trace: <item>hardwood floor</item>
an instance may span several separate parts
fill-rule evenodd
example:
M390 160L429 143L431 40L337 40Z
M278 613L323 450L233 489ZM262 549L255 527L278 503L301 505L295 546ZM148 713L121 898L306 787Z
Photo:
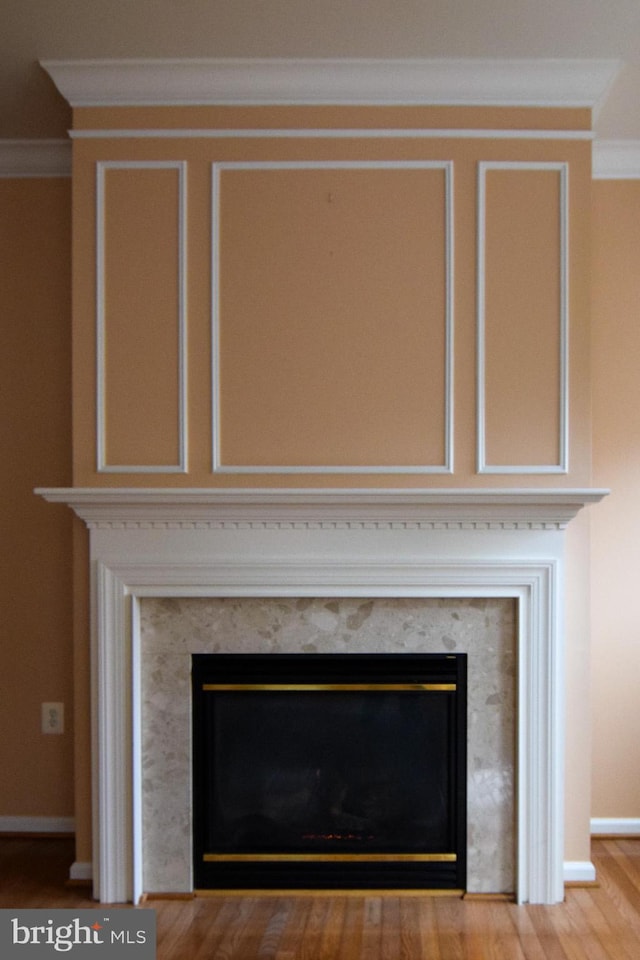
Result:
M599 887L567 889L565 902L557 906L518 906L507 902L409 896L317 896L208 897L189 900L156 900L149 904L157 911L157 960L397 960L637 960L640 956L640 840L594 840L592 855L597 868ZM0 908L96 907L87 888L66 886L65 881L73 854L72 841L64 839L0 838Z

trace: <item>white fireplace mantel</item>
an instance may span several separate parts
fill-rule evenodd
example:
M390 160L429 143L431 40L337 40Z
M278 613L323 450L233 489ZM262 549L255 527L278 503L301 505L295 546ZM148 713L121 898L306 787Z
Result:
M66 503L89 525L147 524L274 523L405 523L477 525L541 525L562 528L586 505L598 502L609 492L601 489L525 488L338 489L172 488L40 488L35 491L50 502Z
M69 504L90 529L92 594L92 712L94 860L94 895L104 902L136 900L145 890L142 863L140 687L144 664L140 655L139 601L146 597L296 596L509 597L517 601L518 699L517 760L517 901L551 904L563 900L564 746L564 528L582 507L602 500L608 491L592 489L287 489L69 488L36 490L46 501Z

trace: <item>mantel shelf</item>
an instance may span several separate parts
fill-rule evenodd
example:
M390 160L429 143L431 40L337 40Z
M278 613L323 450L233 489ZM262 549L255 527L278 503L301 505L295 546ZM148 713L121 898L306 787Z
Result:
M87 524L190 523L364 523L527 524L564 526L584 507L598 502L609 493L606 489L587 488L569 489L556 488L354 489L156 488L38 488L35 492L49 502L68 504Z

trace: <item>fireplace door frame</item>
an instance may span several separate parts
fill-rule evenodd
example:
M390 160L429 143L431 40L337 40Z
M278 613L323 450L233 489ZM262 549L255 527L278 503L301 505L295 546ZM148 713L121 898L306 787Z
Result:
M467 653L353 653L220 653L191 655L192 704L193 848L194 885L196 889L269 888L466 889L467 829ZM212 824L210 813L225 790L218 792L217 752L212 752L212 744L217 743L216 724L225 716L215 708L219 698L234 698L237 705L244 700L245 718L251 717L251 698L257 696L265 704L275 694L281 703L297 694L322 700L325 693L350 698L368 699L367 718L372 719L375 694L391 693L398 707L408 693L412 704L412 715L424 723L424 712L414 713L417 697L437 706L442 725L432 732L443 746L439 767L446 785L445 810L438 809L438 830L446 829L442 846L416 839L369 844L358 850L352 841L341 849L301 843L302 836L294 842L295 849L279 847L277 841L267 853L239 840L239 845L209 843L206 836ZM412 768L427 769L429 733L423 739L408 737L412 744ZM393 759L387 753L378 769L388 771ZM401 768L401 776L406 777L407 766ZM299 771L300 748L296 757ZM287 836L287 845L295 839Z

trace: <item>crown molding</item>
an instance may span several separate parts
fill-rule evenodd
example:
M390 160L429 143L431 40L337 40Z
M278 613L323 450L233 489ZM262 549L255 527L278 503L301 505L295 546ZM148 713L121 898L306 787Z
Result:
M592 174L594 179L640 179L640 140L633 140L604 140L595 142L593 146L593 170Z
M40 62L70 106L137 106L239 104L308 104L437 105L596 107L621 66L618 60L541 59L276 59L225 58L221 59L198 59L44 60Z
M70 140L52 139L0 139L0 178L50 178L71 176L71 156L72 146ZM593 179L640 179L640 139L627 140L595 140L593 146ZM131 131L130 136L145 136L148 131ZM462 131L440 131L444 135L459 135ZM157 131L157 136L167 136L174 131ZM489 131L492 136L500 137L505 131ZM198 134L212 136L211 131L197 131ZM353 131L354 136L361 135L363 131ZM182 136L186 133L181 130L175 133ZM379 135L388 135L389 131L384 130ZM329 131L326 135L332 135L336 131ZM531 133L539 136L540 132L536 131ZM463 131L466 136L470 131ZM311 130L310 135L317 134Z
M255 525L387 525L391 524L484 526L489 525L564 527L583 507L600 501L609 491L602 489L503 488L497 489L338 489L110 488L39 488L34 492L50 502L68 504L88 525L185 525Z
M0 178L12 178L71 177L71 141L60 139L0 139Z
M71 177L72 141L64 139L0 139L0 179ZM623 140L595 140L593 144L593 179L640 179L640 139ZM130 136L144 136L147 131L132 131ZM441 131L447 135L461 134L461 131ZM504 131L490 131L491 135L497 136L504 135ZM210 131L196 131L200 135L212 135ZM157 131L158 135L167 135L173 131ZM388 135L390 131L380 131L380 135ZM185 135L185 131L176 131L180 135ZM356 136L363 131L353 131ZM336 132L329 130L328 135ZM463 131L467 136L470 131Z

